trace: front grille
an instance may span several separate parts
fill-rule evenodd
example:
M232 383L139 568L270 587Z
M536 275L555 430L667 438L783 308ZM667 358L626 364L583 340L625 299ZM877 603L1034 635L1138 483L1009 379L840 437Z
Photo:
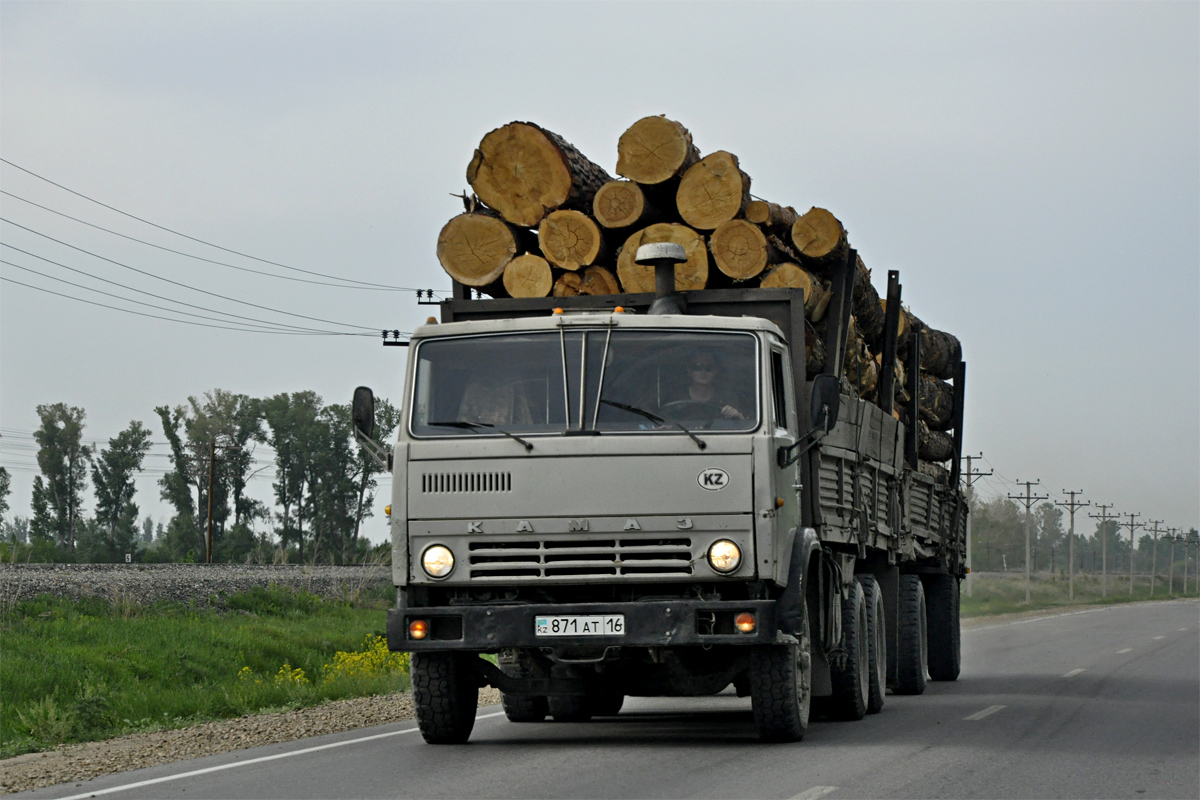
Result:
M422 475L421 486L422 493L495 493L512 491L512 476L510 472L451 472L449 473L427 473Z
M468 559L471 579L484 581L524 578L596 577L629 575L646 576L685 576L693 574L691 538L657 538L645 537L587 541L576 539L532 539L498 542L479 540L470 542Z

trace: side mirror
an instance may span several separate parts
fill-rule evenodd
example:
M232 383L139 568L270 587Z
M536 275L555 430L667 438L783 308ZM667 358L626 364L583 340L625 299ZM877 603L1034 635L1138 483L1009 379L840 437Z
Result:
M373 393L370 388L360 386L354 390L352 405L352 418L356 431L363 437L369 440L373 437L375 425L375 405Z
M840 409L840 382L836 376L828 374L823 374L815 377L812 383L811 408L810 417L814 428L828 433L836 424Z

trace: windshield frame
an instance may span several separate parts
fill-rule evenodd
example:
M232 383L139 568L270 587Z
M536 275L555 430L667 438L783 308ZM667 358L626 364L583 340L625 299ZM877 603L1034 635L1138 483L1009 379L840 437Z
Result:
M417 433L414 426L417 407L418 377L421 349L428 343L493 338L527 334L540 334L555 337L562 336L562 328L551 329L515 330L428 337L414 343L410 364L409 385L406 394L405 433L413 440L503 439L507 434L483 430L464 430L459 433ZM648 333L652 330L666 334L731 335L748 336L754 341L753 405L756 423L754 427L736 430L706 428L695 431L703 436L752 435L761 431L766 423L763 403L764 353L762 338L756 330L732 329L687 326L665 328L624 328L628 332ZM675 425L659 430L600 430L575 428L569 416L563 430L551 431L517 431L522 438L559 438L583 433L605 437L658 435L687 436L686 432ZM571 326L570 332L607 332L611 338L614 326L598 324L594 326ZM604 372L602 368L598 389L602 394ZM579 390L586 391L586 381L579 380ZM575 388L573 384L564 388L569 391Z

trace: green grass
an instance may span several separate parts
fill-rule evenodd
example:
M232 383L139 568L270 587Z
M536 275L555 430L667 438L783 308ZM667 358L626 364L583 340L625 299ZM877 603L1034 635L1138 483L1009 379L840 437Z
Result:
M1149 575L1135 575L1133 596L1129 592L1129 576L1109 573L1107 596L1102 595L1100 575L1075 574L1074 600L1069 599L1068 579L1065 575L1039 573L1030 577L1030 603L1025 603L1025 582L1023 573L1011 572L1006 573L976 573L972 575L973 596L967 597L965 580L961 587L961 616L965 618L1052 608L1071 605L1092 605L1111 604L1182 597L1182 574L1176 574L1174 595L1168 595L1165 579L1160 576L1155 589L1155 595L1150 597ZM1197 597L1197 588L1194 580L1189 580L1187 597Z
M407 690L407 661L398 655L388 659L367 637L384 633L385 606L361 607L320 599L310 594L273 587L232 596L228 611L199 611L176 605L148 607L94 600L74 602L45 598L19 605L0 621L3 652L0 662L0 758L66 743L107 738L131 732L173 727L264 710L313 705L327 700ZM332 672L326 665L343 665Z

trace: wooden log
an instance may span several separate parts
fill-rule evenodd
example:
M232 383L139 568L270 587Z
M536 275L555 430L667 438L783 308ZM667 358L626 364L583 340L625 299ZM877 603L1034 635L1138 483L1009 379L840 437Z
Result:
M943 432L931 431L922 419L918 424L918 457L923 460L935 462L942 462L952 459L954 455L953 437Z
M624 180L614 180L604 184L596 194L593 203L593 216L600 225L609 230L623 230L643 228L660 221L665 220L668 215L663 209L649 198L641 186L635 182Z
M949 483L950 474L948 470L940 464L922 460L918 462L918 472L934 479L944 485Z
M532 123L514 122L490 132L484 136L467 169L467 179L474 191L485 204L495 209L510 223L530 228L538 225L548 212L562 207L590 212L595 191L612 178L602 168L586 158L572 145L556 134Z
M564 272L555 280L552 291L552 296L557 297L573 297L579 295L582 282L582 277L580 273L574 272Z
M845 229L840 222L826 209L814 207L797 219L791 228L791 239L807 267L825 277L831 267L844 261L849 246Z
M780 255L769 243L765 234L759 226L744 219L734 219L721 224L709 237L709 246L715 266L724 274L736 282L746 281L761 274L769 263L780 261Z
M583 271L579 290L582 295L604 295L620 293L620 286L617 279L610 270L601 266L591 266Z
M676 196L676 207L683 221L697 230L714 230L723 223L742 215L749 198L750 178L740 169L737 157L725 151L717 151L707 156L692 166L683 174Z
M537 254L528 253L516 257L505 267L502 278L504 287L512 298L531 298L548 296L553 288L554 282L552 270L548 261Z
M818 322L823 319L827 310L831 295L828 283L794 263L786 262L772 266L763 276L760 282L761 288L796 288L803 289L805 293L805 317L812 322Z
M677 292L702 289L707 285L709 273L708 251L703 236L687 226L671 223L657 223L630 235L617 255L617 275L624 291L632 293L653 293L655 289L654 267L635 264L634 260L638 247L646 243L671 242L684 246L687 261L675 267L675 284Z
M907 389L906 373L903 362L898 358L896 358L893 367L893 406L894 414L896 406L907 404L909 400ZM877 372L882 372L882 353L875 353L875 359Z
M867 342L878 347L882 342L885 314L879 294L871 282L871 272L859 257L856 263L852 311L858 322L859 330Z
M699 160L699 151L694 144L690 132L681 124L661 115L642 118L629 127L619 138L618 145L617 174L643 184L651 185L663 183L679 176Z
M958 364L962 359L961 342L951 334L922 325L920 329L921 343L921 368L930 374L943 379L953 379Z
M538 240L543 256L552 264L559 268L574 271L602 259L607 252L602 231L595 221L580 211L561 209L549 213L538 226Z
M824 344L824 337L819 334L811 323L805 320L806 371L807 378L811 378L823 372L826 355Z
M951 385L922 371L920 378L920 418L933 431L943 431L952 426L954 402L953 389Z
M897 321L897 351L899 358L907 359L907 347L909 335L914 328L914 317L908 309L902 306ZM881 309L886 319L887 302L886 298L880 298ZM882 337L882 331L880 335Z
M786 239L790 237L791 230L798 216L797 212L790 206L782 207L777 204L761 200L753 200L746 205L745 218L750 221L760 225L769 232Z
M843 368L845 377L860 397L867 397L873 394L878 382L878 376L877 365L862 336L852 327L848 337L846 353Z
M437 245L437 257L443 268L453 279L466 286L481 288L494 284L501 276L509 262L519 253L531 248L535 242L529 232L512 226L489 211L478 211L474 213L463 213L448 221L439 234Z

